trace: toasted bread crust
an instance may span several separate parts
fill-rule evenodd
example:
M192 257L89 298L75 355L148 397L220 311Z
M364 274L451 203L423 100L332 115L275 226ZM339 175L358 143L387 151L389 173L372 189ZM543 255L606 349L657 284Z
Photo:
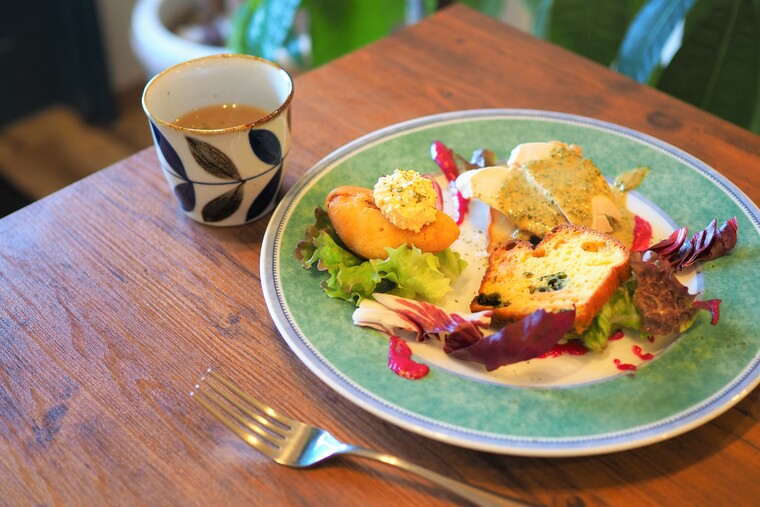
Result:
M619 285L630 276L629 251L620 241L606 234L584 227L572 225L561 225L552 230L535 248L529 241L511 241L495 245L489 256L489 263L477 295L471 303L471 311L493 310L495 323L504 323L518 320L539 309L557 311L575 308L574 330L579 333L585 330Z
M437 253L450 246L459 236L459 228L453 219L441 211L436 212L436 219L423 227L417 232L401 229L393 225L382 213L375 204L372 190L366 188L353 186L340 186L331 191L326 198L326 205L329 217L336 232L343 242L356 254L369 259L378 258L383 259L387 257L386 247L396 248L406 243L413 245L425 252Z

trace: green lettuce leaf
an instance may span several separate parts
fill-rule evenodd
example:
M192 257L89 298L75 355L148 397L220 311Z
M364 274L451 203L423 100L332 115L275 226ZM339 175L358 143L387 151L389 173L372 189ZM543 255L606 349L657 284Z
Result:
M419 296L426 300L434 303L440 301L451 289L451 281L459 276L467 264L459 258L458 254L449 249L438 254L424 253L418 247L403 245L395 249L387 248L388 258L383 260L375 259L369 261L382 277L394 283L395 287L389 292L398 296L413 299Z
M328 215L326 211L321 207L317 207L314 212L315 218L315 223L309 226L306 231L304 239L297 244L295 251L295 256L301 263L305 269L309 269L314 263L318 263L321 257L315 253L319 246L319 242L318 238L322 232L334 238L336 236ZM326 270L325 266L317 266L320 271Z
M319 271L327 271L330 277L322 281L321 286L328 296L354 302L366 298L376 290L382 279L368 262L364 262L352 253L337 245L331 236L323 231L314 240L316 248L310 261L310 265L316 261Z
M616 290L608 301L602 308L587 330L579 336L571 336L567 338L578 338L588 349L601 353L607 348L608 338L619 329L628 329L642 332L642 336L664 336L686 332L695 322L698 313L703 310L708 311L712 316L712 325L717 324L719 313L719 300L695 302L697 294L690 294L687 287L681 284L675 276L672 266L655 251L650 250L644 253L636 252L631 254L630 262L633 276Z
M594 319L589 327L578 337L584 346L595 352L600 353L606 349L609 337L619 329L624 328L634 330L639 330L641 317L633 301L633 294L636 284L630 281L619 286Z
M357 306L363 299L372 299L372 292L389 292L402 297L438 302L451 290L451 283L459 276L466 266L459 254L448 249L436 254L422 252L419 248L403 245L395 249L388 248L388 258L363 260L342 246L325 210L319 207L315 211L315 223L307 228L304 238L296 247L295 256L306 270L315 267L320 271L326 271L329 276L320 283L327 296L353 302Z

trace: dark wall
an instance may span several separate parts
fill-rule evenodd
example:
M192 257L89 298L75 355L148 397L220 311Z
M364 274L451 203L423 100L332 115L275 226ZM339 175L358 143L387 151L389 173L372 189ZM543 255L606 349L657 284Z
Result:
M77 109L86 119L98 122L111 120L115 115L115 104L107 73L107 69L96 7L94 0L16 0L5 2L0 11L0 125L55 103L65 103Z

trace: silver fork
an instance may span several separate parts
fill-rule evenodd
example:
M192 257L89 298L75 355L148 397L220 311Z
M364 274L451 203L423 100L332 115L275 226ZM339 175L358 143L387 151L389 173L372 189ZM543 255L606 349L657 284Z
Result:
M519 500L503 497L448 478L400 458L373 450L340 442L327 431L280 414L270 407L253 398L236 384L214 371L208 370L190 395L233 432L250 445L279 464L297 468L308 467L339 454L350 454L372 459L409 471L445 488L476 505L523 507L532 505Z

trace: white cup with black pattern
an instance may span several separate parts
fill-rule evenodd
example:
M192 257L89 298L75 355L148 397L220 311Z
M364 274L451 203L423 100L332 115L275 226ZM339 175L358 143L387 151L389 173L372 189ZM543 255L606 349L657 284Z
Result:
M183 62L158 74L147 83L142 96L142 104L149 121L158 157L164 174L183 212L198 223L219 226L234 226L252 222L269 213L275 206L283 178L284 166L291 144L290 107L293 95L293 82L287 72L274 63L254 56L235 54L220 54ZM236 118L227 118L227 122L182 123L193 112L237 107Z

